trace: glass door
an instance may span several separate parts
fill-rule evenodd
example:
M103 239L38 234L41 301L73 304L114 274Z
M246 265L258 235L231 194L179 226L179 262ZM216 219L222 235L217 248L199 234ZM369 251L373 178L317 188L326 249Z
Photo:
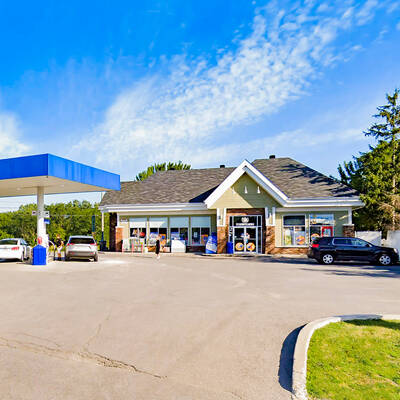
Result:
M258 231L257 233L257 228L253 228L247 227L246 229L245 227L246 233L246 252L253 253L257 253L258 251L258 242L257 237Z
M243 227L244 228L235 227L233 228L234 252L237 253L258 253L258 235L257 228Z
M238 253L242 253L245 252L245 228L240 228L234 227L233 230L233 237L234 243L233 241L234 248L234 252Z

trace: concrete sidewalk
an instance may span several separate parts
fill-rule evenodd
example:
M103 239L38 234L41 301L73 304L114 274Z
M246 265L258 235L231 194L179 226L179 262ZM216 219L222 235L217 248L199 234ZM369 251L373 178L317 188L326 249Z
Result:
M0 399L155 399L219 399L289 399L291 350L300 326L311 320L332 315L354 313L396 313L400 304L400 267L376 268L369 266L346 265L325 267L302 259L284 260L257 258L252 259L162 256L160 260L150 257L129 257L125 255L101 254L99 262L54 262L45 267L14 263L0 263L0 302L2 321L0 329Z

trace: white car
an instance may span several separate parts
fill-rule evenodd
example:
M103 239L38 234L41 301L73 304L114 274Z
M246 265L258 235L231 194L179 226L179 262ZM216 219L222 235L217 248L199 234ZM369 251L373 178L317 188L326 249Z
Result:
M7 238L0 240L0 259L18 259L22 261L29 258L30 256L31 249L23 238Z
M65 260L68 261L72 259L92 259L97 262L98 260L98 251L96 242L92 236L70 236L68 241L66 245Z

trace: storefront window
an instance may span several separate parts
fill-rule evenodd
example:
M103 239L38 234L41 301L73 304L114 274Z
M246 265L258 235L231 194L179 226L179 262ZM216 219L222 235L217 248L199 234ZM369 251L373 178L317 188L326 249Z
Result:
M145 239L146 237L146 228L130 228L130 236L136 238Z
M167 240L167 228L150 228L149 241L148 245L155 245L158 236L160 238L160 242L162 246L166 246Z
M208 216L192 216L191 219L191 244L195 246L198 245L206 245L209 234L210 236L211 218Z
M192 228L192 245L206 245L207 240L209 235L210 235L210 228Z
M283 216L283 225L284 246L302 246L306 245L306 238L305 219L305 215L293 215L289 216Z
M185 240L186 244L188 240L188 228L171 228L171 240L176 240L174 239L181 240Z
M310 214L310 242L319 237L329 237L334 235L334 218L333 214Z

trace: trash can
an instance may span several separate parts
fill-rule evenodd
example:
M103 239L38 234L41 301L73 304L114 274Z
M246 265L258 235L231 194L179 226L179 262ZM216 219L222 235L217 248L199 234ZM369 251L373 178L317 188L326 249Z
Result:
M46 265L47 251L45 247L40 245L36 245L33 249L33 260L32 264L35 265Z
M217 235L216 233L212 233L208 238L206 245L206 254L216 254L217 252Z
M233 254L234 252L233 242L227 242L227 254Z

